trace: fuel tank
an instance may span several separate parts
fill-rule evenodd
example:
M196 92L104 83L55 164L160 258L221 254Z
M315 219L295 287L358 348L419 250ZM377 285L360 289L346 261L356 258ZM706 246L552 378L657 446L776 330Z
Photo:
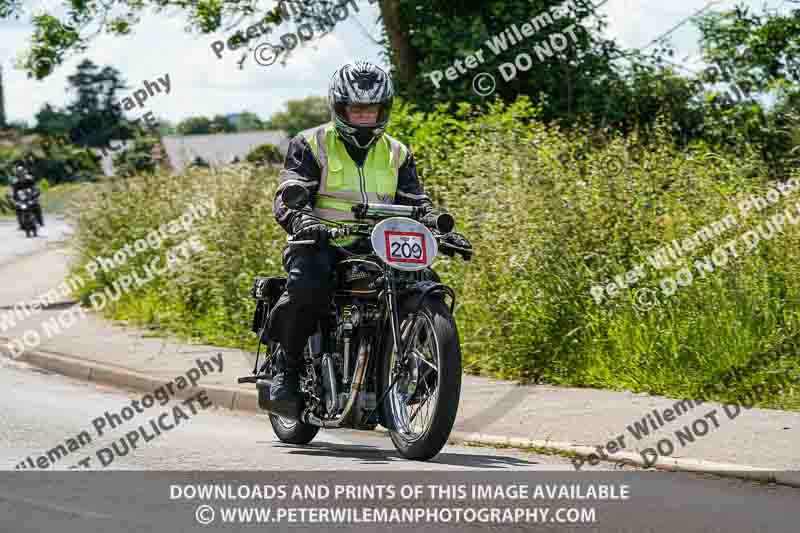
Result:
M337 277L337 293L339 294L371 298L376 298L379 292L379 288L377 288L375 282L382 276L383 272L382 266L373 261L360 258L352 258L339 262L336 267Z

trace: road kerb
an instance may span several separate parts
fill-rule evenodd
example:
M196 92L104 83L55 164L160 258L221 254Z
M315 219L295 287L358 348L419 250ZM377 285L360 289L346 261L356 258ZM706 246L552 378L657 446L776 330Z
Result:
M16 359L70 377L141 391L150 392L168 381L164 378L158 378L142 373L93 361L86 361L70 356L39 351L27 351ZM651 468L662 470L709 474L761 482L766 482L800 488L800 474L770 469L685 458L669 458L665 460L660 458ZM563 453L570 453L587 458L598 453L595 447L556 441L531 439L455 431L450 434L450 441L455 443L476 444L488 446L504 446L520 449L538 448ZM264 413L258 407L257 393L211 385L201 385L214 405L238 411ZM608 457L605 461L644 467L645 463L639 454L620 452ZM196 394L192 389L176 390L176 397L187 398ZM375 431L388 432L384 427L378 426ZM6 340L0 336L0 343Z

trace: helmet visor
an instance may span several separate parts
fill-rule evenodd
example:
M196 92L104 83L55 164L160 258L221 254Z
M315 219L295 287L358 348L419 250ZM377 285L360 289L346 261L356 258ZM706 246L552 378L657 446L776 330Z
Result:
M391 110L391 101L386 103L364 104L349 104L339 103L335 105L335 111L339 118L349 124L354 126L371 127L387 122L389 118Z

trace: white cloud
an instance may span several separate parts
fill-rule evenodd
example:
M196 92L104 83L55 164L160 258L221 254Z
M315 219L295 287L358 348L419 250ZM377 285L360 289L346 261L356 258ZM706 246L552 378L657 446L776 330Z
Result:
M43 82L26 79L24 73L4 67L6 112L9 120L25 119L32 122L34 114L47 102L61 106L72 100L65 92L67 76L73 73L78 63L87 57L101 66L109 65L119 69L130 88L120 96L132 93L145 79L152 80L169 72L172 87L170 95L158 94L146 101L146 107L157 116L176 121L191 115L210 115L250 110L265 118L282 109L287 100L312 95L326 95L329 78L336 67L352 59L363 58L388 68L381 54L382 48L372 40L381 36L381 27L377 22L378 6L365 0L358 0L359 12L337 25L331 34L295 49L285 68L278 64L261 68L250 56L241 71L236 63L242 53L225 49L222 59L218 59L210 47L211 42L226 36L189 34L184 31L185 20L180 12L144 15L131 36L122 37L99 36L86 54L69 60ZM624 46L642 46L705 4L706 0L689 0L665 4L658 0L610 0L600 9L609 15L608 35L618 39ZM4 37L0 46L0 53L6 58L11 45L25 50L32 30L30 25L14 21L1 21L0 28ZM688 23L672 36L680 57L697 53L698 32ZM277 32L265 37L268 42L276 43L280 35L294 26L290 23L281 26ZM133 119L146 111L137 109L129 114ZM762 0L751 0L747 3L758 9ZM732 0L718 5L726 9L734 4Z
M185 21L178 12L174 17L146 13L131 35L123 37L98 36L86 54L70 59L42 82L27 79L22 71L4 69L6 110L9 121L23 119L32 122L34 114L47 102L56 105L64 105L72 99L65 93L67 76L74 72L78 63L86 58L102 66L109 65L119 70L129 86L129 90L119 92L122 98L142 86L143 80L154 80L169 73L172 88L169 95L156 94L145 103L146 110L138 108L128 114L133 118L146 111L153 111L155 115L176 121L191 115L210 115L249 110L265 117L283 109L286 100L312 95L326 95L328 82L334 69L348 60L357 57L380 63L380 47L365 37L351 18L356 17L376 36L380 31L373 22L378 16L377 6L360 0L360 11L336 26L332 33L294 50L285 68L278 64L267 67L257 65L251 55L241 70L237 64L242 52L225 50L222 59L218 59L210 47L211 42L226 36L189 34L184 31ZM25 50L31 31L30 25L3 20L0 25L4 35L3 44L11 42ZM276 43L279 36L293 27L286 23L266 39ZM0 45L0 53L7 55L9 51Z

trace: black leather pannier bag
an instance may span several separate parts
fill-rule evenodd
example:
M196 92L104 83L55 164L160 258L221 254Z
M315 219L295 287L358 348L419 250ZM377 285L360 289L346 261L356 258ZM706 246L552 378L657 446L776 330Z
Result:
M263 337L262 332L267 324L268 317L270 312L285 289L286 282L286 278L280 277L256 277L251 288L251 295L256 301L256 307L251 328L253 332L258 334Z

